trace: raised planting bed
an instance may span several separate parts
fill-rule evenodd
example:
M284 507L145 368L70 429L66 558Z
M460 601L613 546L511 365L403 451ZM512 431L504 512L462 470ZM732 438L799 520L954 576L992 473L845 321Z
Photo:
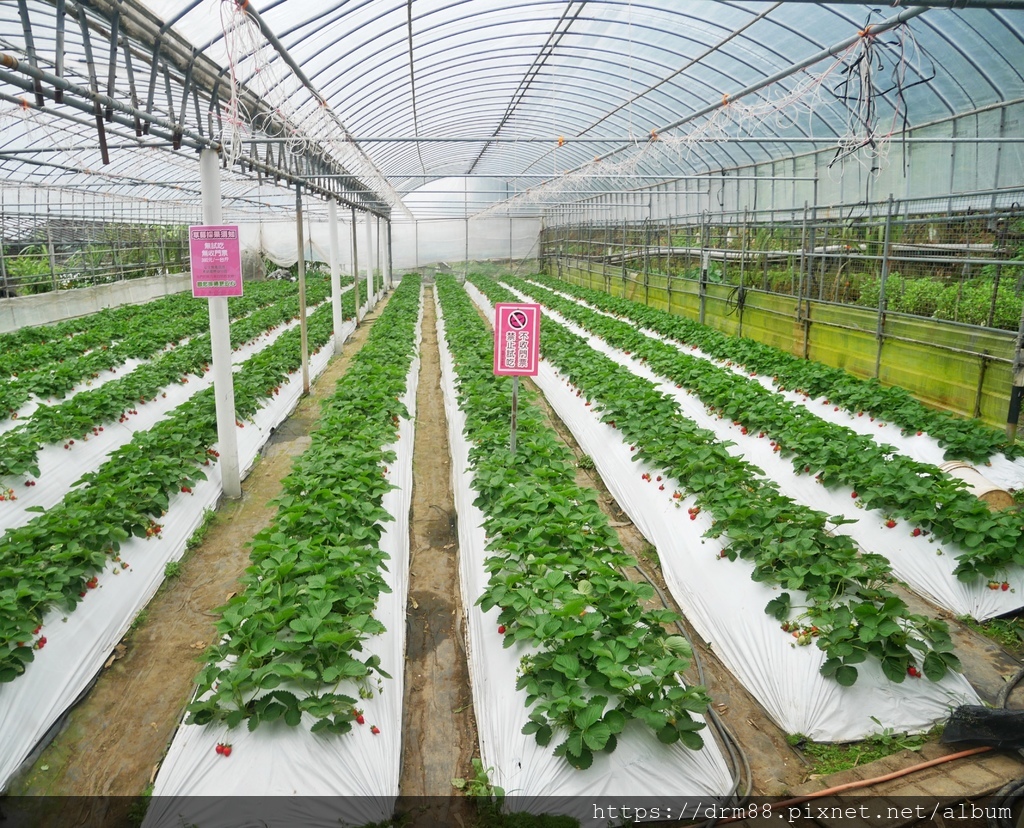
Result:
M620 570L636 563L621 547L591 491L575 484L573 457L548 426L526 392L520 398L517 452L508 449L511 381L492 375L493 337L464 292L449 276L437 281L441 312L442 372L453 457L453 481L459 518L460 568L469 632L470 666L483 767L492 768L491 781L515 797L517 809L544 811L595 790L623 795L680 793L726 796L734 785L716 742L706 735L704 713L709 702L702 688L684 686L677 675L690 665L689 643L664 628L678 617L670 611L644 609L654 590L628 580Z
M807 496L809 486L790 481L786 491L802 502L818 500L834 514L844 511L859 524L859 514L851 507L875 511L869 520L888 529L899 529L900 543L905 535L918 541L905 543L907 555L927 556L924 562L909 560L897 572L955 613L983 617L1005 613L1020 606L1019 594L1024 594L1024 551L1019 542L1024 533L1024 516L1014 511L994 512L967 489L966 484L935 467L906 457L894 447L817 416L804 406L782 397L752 378L687 353L684 345L667 343L628 324L525 281L509 278L505 281L639 362L656 375L690 392L714 417L735 427L727 438L739 440L739 451L750 452L755 437L766 440L776 454L791 461L791 477L805 477L855 502ZM893 534L863 537L849 529L866 548L886 556ZM936 550L949 557L936 563ZM931 546L937 539L945 548ZM947 583L958 578L963 585Z
M251 563L238 594L217 611L220 642L207 650L195 697L159 771L145 825L171 824L180 814L203 825L224 818L224 795L247 798L233 800L231 820L261 818L258 796L289 795L304 796L303 825L336 825L341 812L351 825L380 820L393 814L400 766L409 513L420 316L420 288L416 277L406 277L324 407L310 446L297 460L276 501L278 515L251 541ZM318 816L316 796L359 797L328 802Z
M824 738L857 738L876 727L870 720L851 721L839 715L839 704L867 704L867 698L882 696L873 706L884 726L927 727L954 701L976 696L956 671L959 667L944 622L912 613L885 585L893 576L886 562L876 555L860 555L848 537L831 533L829 516L801 506L785 496L752 465L731 455L710 433L679 414L678 403L649 381L637 377L621 364L594 351L585 340L546 318L541 332L545 365L560 372L540 383L563 419L572 427L573 409L564 410L564 393L555 400L556 390L569 387L587 419L603 421L599 440L586 433L574 435L592 455L612 493L627 482L654 488L654 493L619 500L645 533L657 546L670 583L669 562L679 560L681 579L693 582L675 596L691 621L713 642L719 655L783 726L797 733L825 732ZM472 277L492 301L516 301L516 297L491 280ZM643 465L632 476L619 464L601 466L613 447ZM806 706L785 700L792 676L799 675L809 696ZM828 700L835 727L822 720L823 699ZM752 640L764 652L755 656L749 651ZM766 653L779 660L767 671ZM739 565L732 574L725 559ZM893 720L910 716L913 725ZM644 520L648 507L656 517Z

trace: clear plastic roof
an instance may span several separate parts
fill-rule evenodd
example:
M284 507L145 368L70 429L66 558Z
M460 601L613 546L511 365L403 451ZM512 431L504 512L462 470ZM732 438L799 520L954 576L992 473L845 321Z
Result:
M145 107L154 31L173 39L196 66L191 93L183 58L161 68L149 110L166 120L207 128L208 138L225 142L231 162L257 134L278 135L257 157L312 154L359 180L351 201L398 216L405 209L400 197L451 176L497 201L548 182L549 197L574 197L566 181L585 181L588 192L632 188L657 179L729 169L824 147L855 155L905 130L1018 99L1024 90L1024 3L956 3L968 8L895 8L846 3L601 0L131 0L21 0L0 3L0 51L55 74L58 6L64 6L66 59L62 74L88 89L92 62L98 91L110 90ZM115 121L107 125L109 164L103 164L91 109L72 110L49 99L38 109L32 89L11 83L18 70L0 70L0 177L14 183L190 204L198 199L197 165L192 151L169 149ZM225 182L226 194L239 211L288 208L294 199L241 161ZM110 71L108 8L122 10L119 46ZM83 15L91 27L91 62L80 30ZM209 81L216 75L221 84L211 104ZM147 31L127 25L132 20L153 22ZM55 111L73 115L74 120L54 119ZM139 141L162 146L139 150Z

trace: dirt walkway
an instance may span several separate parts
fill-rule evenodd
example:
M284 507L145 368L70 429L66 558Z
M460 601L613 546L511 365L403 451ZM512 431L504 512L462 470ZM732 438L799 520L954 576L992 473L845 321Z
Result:
M458 546L457 519L451 487L450 455L443 398L432 289L425 292L421 362L417 401L412 510L410 523L411 564L407 628L407 655L403 727L403 760L399 812L409 814L415 824L458 824L454 810L462 812L467 800L453 797L452 777L471 777L471 758L479 753L465 652L458 574ZM468 811L462 817L468 824Z
M333 360L291 417L276 431L244 484L242 500L222 502L202 543L183 560L179 577L167 580L117 649L116 658L100 675L86 699L71 711L64 728L25 774L13 781L8 792L11 797L75 797L70 800L39 799L39 808L59 809L59 819L50 825L127 825L133 802L150 784L190 696L201 653L215 639L213 609L225 602L248 564L247 542L272 520L275 510L267 504L280 492L280 481L289 473L294 458L306 449L320 413L320 401L329 395L364 342L384 302L361 325L345 345L342 355ZM40 823L57 815L36 810Z

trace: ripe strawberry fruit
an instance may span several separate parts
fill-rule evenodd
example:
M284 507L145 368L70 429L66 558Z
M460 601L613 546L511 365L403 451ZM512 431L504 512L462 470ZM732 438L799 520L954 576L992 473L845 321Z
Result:
M498 633L500 634L504 634L507 628L503 625L499 625L498 629Z
M914 677L920 677L921 675L919 670L916 666L910 665L907 671L909 676Z
M894 528L896 525L896 521L889 519L888 521L887 519L886 524L885 524L887 528Z
M224 744L222 751L222 755L226 758L230 756L232 751L232 746L229 744Z
M1004 581L1001 585L1001 590L1004 591L1008 591L1010 587L1009 583Z
M851 498L855 499L859 496L857 492L855 491L851 493Z
M915 527L911 533L913 537L917 537L921 535L921 530L919 527Z
M219 755L223 754L224 749L224 745L222 743L218 743L215 748L215 752Z
M370 730L373 735L378 735L380 732L379 728L375 725L373 727L372 725Z

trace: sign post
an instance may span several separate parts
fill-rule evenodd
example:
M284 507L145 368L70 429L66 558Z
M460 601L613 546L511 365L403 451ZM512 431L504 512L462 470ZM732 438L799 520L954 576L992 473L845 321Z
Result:
M242 494L235 422L235 407L231 358L228 295L242 295L241 259L238 227L222 225L219 155L213 150L203 150L200 156L200 173L203 207L203 226L190 228L189 232L193 295L207 297L210 318L212 362L221 475L224 495L230 499L238 499Z
M510 451L514 455L516 451L516 440L519 376L537 376L539 364L539 344L541 309L540 304L522 303L496 303L495 308L494 375L513 376Z

